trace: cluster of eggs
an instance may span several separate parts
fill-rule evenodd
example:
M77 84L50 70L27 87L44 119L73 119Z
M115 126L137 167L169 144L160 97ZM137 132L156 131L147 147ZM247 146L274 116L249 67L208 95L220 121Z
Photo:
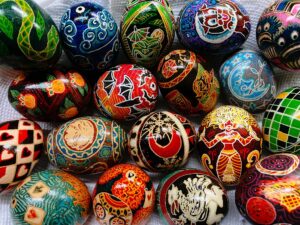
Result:
M283 69L292 71L300 69L299 0L279 0L264 11L257 25L257 43L263 54L248 50L238 51L250 34L251 25L249 16L244 7L234 0L194 0L186 4L180 13L177 22L167 0L128 0L119 29L112 15L104 7L92 2L79 3L70 7L62 16L59 29L47 13L31 0L3 0L0 4L3 13L0 25L0 39L1 61L21 71L8 88L8 97L11 105L27 119L7 121L0 124L0 194L5 194L15 188L11 202L12 218L16 224L85 224L91 207L99 224L119 224L138 225L148 223L157 201L158 212L165 224L218 224L227 215L229 204L224 186L236 186L236 204L242 215L252 222L259 224L288 223L294 224L300 221L299 168L300 108L300 87L289 88L277 95L271 63ZM199 55L204 52L210 52L213 56L223 54L232 55L221 64L218 76L205 57ZM91 197L85 183L69 173L80 175L101 173ZM182 168L195 148L199 149L199 159L206 171ZM31 174L44 150L50 163L61 170L47 170ZM53 68L61 56L62 48L77 70L67 70ZM34 121L65 121L44 138L42 128ZM150 176L140 168L157 173L173 171L162 179L156 193ZM167 103L176 113L165 111L152 112L157 105L159 90ZM121 46L132 64L123 64L112 67ZM197 133L192 123L182 115L205 115ZM96 109L102 116L81 116L87 109L92 98ZM127 133L116 121L135 121L127 138ZM231 105L216 107L220 94L220 88ZM170 50L176 33L185 49ZM256 120L250 113L265 112L261 130ZM120 164L126 151L138 166L130 164ZM92 89L89 78L94 81L93 74L102 74ZM264 148L276 154L260 159ZM20 11L25 13L20 18Z

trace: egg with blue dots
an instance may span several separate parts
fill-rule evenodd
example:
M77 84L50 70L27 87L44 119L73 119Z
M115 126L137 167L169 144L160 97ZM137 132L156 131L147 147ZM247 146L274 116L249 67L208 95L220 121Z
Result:
M299 16L300 10L299 8L300 2L299 0L290 1L292 0L279 0L266 9L262 14L258 22L256 33L257 35L257 42L260 49L267 58L276 66L282 69L289 71L300 71L300 20Z
M81 70L87 72L95 72L102 71L111 66L111 65L117 56L119 51L119 29L114 19L108 10L98 4L90 2L84 2L72 6L66 11L62 17L60 24L60 35L63 43L63 47L70 61Z

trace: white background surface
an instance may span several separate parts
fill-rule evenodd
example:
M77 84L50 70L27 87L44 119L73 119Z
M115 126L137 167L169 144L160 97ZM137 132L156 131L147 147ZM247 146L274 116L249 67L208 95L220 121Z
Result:
M16 72L4 68L0 68L0 123L6 121L14 119L18 119L22 116L13 109L10 105L7 98L7 90L11 81L15 76ZM255 32L257 21L263 9L272 3L274 0L237 0L244 6L251 16L252 29L250 37L243 47L247 49L257 50L257 45L255 39ZM36 0L36 2L44 8L53 18L57 25L59 24L60 18L66 9L71 5L83 1L69 0ZM276 70L275 71L275 76L278 88L278 92L295 85L300 85L300 76L295 73L290 73L283 71ZM249 224L240 215L236 208L234 201L234 190L229 190L228 195L230 200L229 209L229 213L221 223L221 225L238 225ZM100 0L96 1L93 1L106 7L113 15L118 25L126 2L126 0L117 1L115 0ZM9 209L10 196L0 196L0 225L11 225L13 224L10 218ZM174 0L169 0L170 4L174 11L176 18L180 10L188 1ZM196 150L191 157L186 167L191 168L201 168L199 161L199 157ZM80 177L87 185L91 193L98 176L94 176L84 176ZM38 165L36 170L51 168L44 156ZM158 225L162 224L156 211L152 216L149 225ZM46 130L50 130L58 124L42 123L38 123ZM151 174L156 188L158 183L158 181L165 175L155 175ZM86 225L96 224L94 217L91 212L91 215ZM126 62L126 58L121 50L121 53L118 58L118 62ZM201 120L200 118L192 118L192 120L197 127ZM176 38L173 49L182 47L179 45ZM261 122L262 114L255 116ZM163 102L160 98L159 108L162 108Z

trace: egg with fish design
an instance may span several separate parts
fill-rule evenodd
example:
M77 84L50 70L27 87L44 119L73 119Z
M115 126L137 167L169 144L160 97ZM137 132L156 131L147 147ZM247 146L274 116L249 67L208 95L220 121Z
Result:
M33 71L34 70L44 70L56 64L60 57L62 52L61 44L58 30L54 22L48 14L32 0L2 0L0 3L1 18L0 27L0 63L7 64L19 70Z
M270 6L264 10L258 22L256 32L257 42L260 49L268 60L269 60L276 66L282 69L290 71L296 71L300 70L300 23L299 12L300 0L278 0Z
M5 194L12 190L17 184L31 174L31 172L35 166L38 162L44 149L44 137L43 132L40 126L36 123L32 121L25 119L16 120L8 121L0 123L0 194Z
M73 70L67 71L55 69L57 70L46 71L26 72L19 72L19 75L12 82L9 87L8 93L8 97L11 104L19 113L28 118L39 121L61 121L68 120L78 115L84 111L90 100L91 96L91 88L84 77L78 72Z
M80 70L91 73L94 72L100 72L110 67L118 55L120 43L119 42L119 29L112 15L103 6L90 2L83 2L72 6L66 11L62 17L60 25L60 34L65 52L74 65Z

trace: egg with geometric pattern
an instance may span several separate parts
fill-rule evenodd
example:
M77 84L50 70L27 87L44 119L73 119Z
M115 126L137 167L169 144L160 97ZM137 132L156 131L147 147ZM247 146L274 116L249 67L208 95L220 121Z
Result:
M90 210L91 198L87 186L80 180L74 176L65 172L57 170L45 170L33 174L18 185L12 196L10 208L11 216L13 220L13 224L26 225L28 224L33 225L51 224L68 225L83 225L86 221L89 215Z
M32 121L25 119L21 119L19 120L7 121L0 124L0 195L8 193L11 190L21 181L30 175L35 166L38 162L44 149L44 139L43 132L40 126L36 123Z
M264 146L270 151L274 153L287 152L292 153L299 154L300 146L300 87L291 87L281 92L269 106L265 112L262 124L263 128Z

